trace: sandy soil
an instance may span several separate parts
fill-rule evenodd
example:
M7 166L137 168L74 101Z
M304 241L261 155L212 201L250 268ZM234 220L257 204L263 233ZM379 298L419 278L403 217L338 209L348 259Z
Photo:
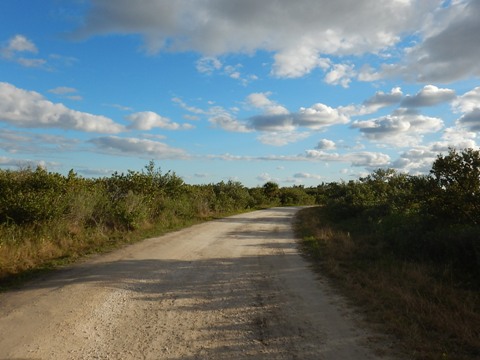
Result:
M391 359L374 348L386 344L359 327L356 316L319 276L311 271L307 262L299 255L291 228L291 220L298 208L276 208L231 217L199 225L161 237L150 239L103 256L98 256L30 284L17 291L0 294L0 359L273 359Z

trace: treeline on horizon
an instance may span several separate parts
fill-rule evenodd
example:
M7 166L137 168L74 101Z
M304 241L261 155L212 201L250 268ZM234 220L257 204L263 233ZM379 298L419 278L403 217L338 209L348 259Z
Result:
M126 234L150 231L159 233L195 222L249 210L276 206L323 205L332 219L356 218L361 226L369 226L373 234L385 238L383 245L397 256L407 259L440 262L461 268L470 276L479 275L480 173L480 155L478 150L466 149L460 152L450 148L448 155L438 155L429 175L408 175L389 169L378 169L366 177L346 182L323 183L315 187L294 186L282 187L270 181L259 187L248 188L235 181L201 185L189 185L173 172L163 173L152 160L142 171L132 171L96 179L84 178L71 171L66 176L43 169L0 170L0 279L60 258L80 255L105 245L123 241Z

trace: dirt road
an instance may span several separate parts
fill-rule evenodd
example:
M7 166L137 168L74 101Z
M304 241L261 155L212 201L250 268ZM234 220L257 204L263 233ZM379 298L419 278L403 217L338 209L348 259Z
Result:
M291 229L291 219L298 208L276 208L231 217L199 225L161 237L150 239L104 256L98 256L13 292L0 294L0 359L282 359L388 359L375 355L368 332L358 328L351 313L344 304L309 268L308 264L298 253Z

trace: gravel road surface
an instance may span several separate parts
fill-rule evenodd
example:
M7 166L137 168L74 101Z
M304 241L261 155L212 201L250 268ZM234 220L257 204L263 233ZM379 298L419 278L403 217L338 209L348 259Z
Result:
M273 359L333 359L338 360L391 359L378 351L379 340L360 327L355 315L318 275L312 272L307 262L299 255L290 222L298 208L273 208L201 224L156 238L148 239L109 254L95 257L31 283L18 290L0 294L0 359Z

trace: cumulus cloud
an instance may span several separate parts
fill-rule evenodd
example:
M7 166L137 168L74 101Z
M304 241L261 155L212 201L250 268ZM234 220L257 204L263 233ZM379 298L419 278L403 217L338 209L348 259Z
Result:
M278 136L282 134L286 135L291 134L295 134L295 140L301 140L309 135L306 133L300 133L296 131L299 128L306 128L312 130L321 130L330 126L338 124L345 124L349 122L349 118L339 110L320 103L315 104L308 108L302 107L296 112L291 112L283 106L275 102L267 97L272 94L268 92L266 93L256 93L250 94L247 98L247 104L262 110L263 114L253 116L248 119L248 127L257 131L274 133ZM276 144L285 143L286 137L284 136ZM261 137L272 139L271 135Z
M399 158L392 163L391 167L400 171L409 173L414 174L423 174L428 173L432 165L435 160L438 153L433 151L427 146L417 146L402 153Z
M400 87L396 87L391 89L390 93L386 93L382 91L376 92L374 96L371 97L364 101L361 105L357 105L351 104L346 106L342 106L338 108L339 112L349 117L353 116L357 116L368 115L374 113L383 108L391 106L398 104L402 101L403 97L403 93Z
M214 127L218 127L231 132L242 132L244 133L253 131L242 121L236 119L233 115L226 111L220 111L211 117L210 116L209 121Z
M23 54L37 54L38 52L37 46L30 40L23 35L17 34L8 40L7 44L0 49L0 56L4 59L16 62L25 67L41 67L46 64L46 60L42 59L34 58L25 58Z
M342 64L335 64L330 71L326 74L325 78L325 82L329 84L336 85L340 85L345 88L348 88L351 81L356 75L356 73L354 70L354 65Z
M437 0L423 0L401 1L381 0L373 2L369 0L352 1L348 0L329 1L301 0L293 2L286 0L245 1L241 0L180 1L171 2L159 0L146 1L139 6L128 0L109 1L105 0L91 0L92 5L81 27L74 35L83 38L99 34L114 33L143 35L146 49L151 54L161 50L176 51L197 51L209 57L234 52L253 53L258 50L265 50L274 53L273 73L277 76L286 77L303 76L316 68L325 66L326 60L320 55L358 55L366 53L376 53L399 42L401 34L416 31L421 20L439 5Z
M352 124L352 128L357 128L368 139L375 141L389 144L399 146L416 145L421 139L423 134L431 133L439 131L443 126L443 121L438 118L421 115L414 112L407 111L406 109L399 109L391 115L369 120L361 121L356 121Z
M273 181L275 182L275 180L269 173L263 172L265 173L262 173L256 177L257 180L262 182L266 182Z
M454 100L452 104L455 111L460 112L467 113L479 108L480 108L480 87L477 87L472 90L467 92L461 96Z
M269 91L264 93L253 93L247 96L247 103L252 106L256 108L262 109L266 114L271 115L277 115L288 114L289 112L285 107L268 98L271 94Z
M321 103L317 103L308 108L301 107L298 113L294 114L295 119L295 123L299 126L306 127L311 129L318 130L334 125L341 124L347 124L349 121L348 117L343 114L336 109L330 107L326 105Z
M442 21L431 20L428 27L424 32L424 40L408 52L407 63L395 68L396 73L402 73L420 82L451 82L473 76L480 76L480 39L478 35L480 31L480 2L476 0L467 0L465 1L452 1L451 6L435 13L436 17Z
M138 112L127 116L124 118L130 122L129 129L142 130L150 130L154 128L160 128L169 130L190 129L194 126L187 124L180 124L173 122L169 119L151 111L147 111L143 112Z
M467 148L477 148L476 139L476 133L459 127L451 127L444 130L440 140L428 144L415 146L400 154L399 158L392 163L392 167L400 171L414 174L423 174L428 173L438 154L448 152L450 148L464 149Z
M356 152L344 154L333 153L329 152L328 153L320 150L306 150L306 157L307 159L324 161L329 162L349 162L353 166L358 167L362 167L373 168L385 166L390 163L390 158L387 154L372 152Z
M402 91L400 87L396 87L391 89L390 93L386 93L382 91L376 92L374 96L364 101L363 105L367 110L366 112L370 113L375 112L382 108L398 104L402 100L403 96Z
M461 96L457 97L452 103L452 107L455 112L459 112L464 113L456 122L457 125L463 128L466 128L471 131L476 132L480 132L480 87L477 87L472 90L467 92Z
M477 108L463 115L457 120L457 124L461 126L463 126L471 130L471 131L480 132L480 108Z
M400 106L407 107L421 107L434 106L444 102L452 101L456 96L454 90L450 89L443 88L439 88L433 85L427 85L419 92L413 96L407 95L402 102Z
M477 148L478 146L476 142L477 133L464 128L456 126L445 129L443 133L440 141L434 142L431 146L432 150L438 153L441 152L447 152L450 147L461 149L470 148Z
M124 155L144 158L149 159L185 159L189 157L187 153L183 149L173 148L164 143L147 139L129 138L125 138L114 136L106 136L89 140L90 143L96 146L99 151L109 154L120 155Z
M327 139L321 139L315 149L320 150L332 150L336 149L336 145L335 142Z
M272 71L272 75L282 78L296 78L301 77L309 73L316 68L320 68L324 70L328 69L332 62L327 58L322 57L312 44L297 45L291 49L287 49L274 55L274 65Z
M125 130L123 126L104 116L95 115L70 109L59 103L53 103L47 100L39 93L18 88L8 83L0 83L0 122L4 122L16 126L30 128L59 128L67 130L76 130L89 132L106 133L118 133Z

